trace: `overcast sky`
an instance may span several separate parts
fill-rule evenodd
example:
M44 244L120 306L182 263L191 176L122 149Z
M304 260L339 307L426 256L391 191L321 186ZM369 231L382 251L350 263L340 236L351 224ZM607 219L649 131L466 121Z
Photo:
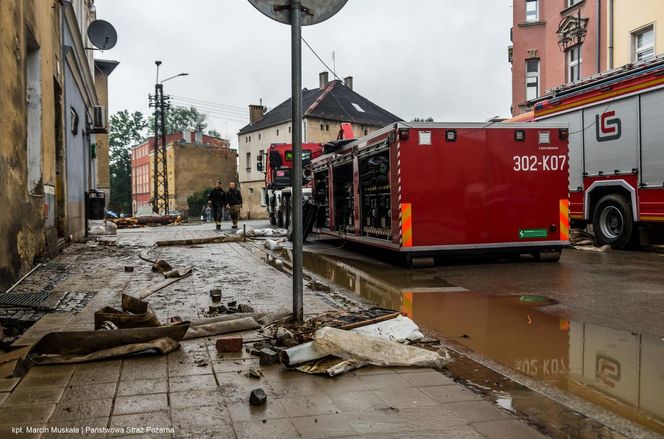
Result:
M508 116L511 96L510 65L507 61L507 49L512 18L511 0L349 0L344 9L326 22L303 28L303 36L331 68L334 50L337 76L354 76L354 90L405 120L431 116L437 121L483 121L494 116ZM213 103L199 105L199 110L208 111L210 126L229 138L233 147L237 146L237 131L248 122L248 105L262 103L271 109L290 96L290 28L262 16L247 0L96 0L97 18L111 22L118 31L118 42L114 49L95 55L100 58L118 60L120 64L110 77L109 94L111 113L124 109L148 112L148 94L154 91L155 60L162 60L160 79L184 72L190 75L165 82L165 93L179 97L174 103L192 102L181 98ZM318 89L318 73L326 69L303 44L303 86Z

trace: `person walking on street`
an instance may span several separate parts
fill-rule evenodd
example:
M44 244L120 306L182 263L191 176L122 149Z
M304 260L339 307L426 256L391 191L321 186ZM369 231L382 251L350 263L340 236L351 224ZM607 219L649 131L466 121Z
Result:
M216 184L215 188L212 189L208 195L208 206L212 207L212 212L214 220L216 224L216 230L220 230L224 206L227 204L227 197L225 192L222 187L222 182L218 180Z
M230 214L232 222L232 228L237 230L237 224L240 213L240 209L242 205L242 197L240 191L236 188L236 184L232 181L226 195L227 204L230 209Z

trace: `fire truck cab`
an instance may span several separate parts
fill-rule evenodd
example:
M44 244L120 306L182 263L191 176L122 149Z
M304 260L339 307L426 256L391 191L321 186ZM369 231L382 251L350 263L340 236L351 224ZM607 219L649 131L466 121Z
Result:
M292 145L285 143L275 143L270 145L266 153L258 157L257 170L265 172L265 203L267 207L270 223L282 227L288 228L290 220L290 198L292 190ZM311 193L311 173L306 170L312 159L322 155L323 147L317 143L303 143L302 148L302 160L304 172L302 184L304 193ZM263 169L264 155L266 163L265 171Z

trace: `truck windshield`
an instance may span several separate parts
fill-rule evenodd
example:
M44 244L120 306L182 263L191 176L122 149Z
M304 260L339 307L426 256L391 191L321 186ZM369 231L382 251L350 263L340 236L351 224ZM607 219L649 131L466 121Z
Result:
M309 150L303 150L302 153L302 159L303 161L310 160L311 156L311 151ZM292 161L293 155L292 151L286 151L285 153L285 157L286 161Z

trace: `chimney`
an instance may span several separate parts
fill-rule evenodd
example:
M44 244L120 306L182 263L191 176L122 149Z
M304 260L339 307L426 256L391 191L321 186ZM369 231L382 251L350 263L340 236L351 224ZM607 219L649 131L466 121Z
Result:
M195 132L195 137L197 145L198 144L202 144L203 142L203 132L199 130Z
M192 134L190 131L186 130L182 132L184 142L188 144L191 143L192 138L191 134Z
M319 88L322 90L328 87L328 73L326 70L325 72L321 72L319 75Z
M250 120L250 124L252 124L256 122L262 118L264 116L266 108L264 106L260 105L249 105Z
M350 89L351 91L353 88L353 78L352 76L348 76L344 78L344 85Z

